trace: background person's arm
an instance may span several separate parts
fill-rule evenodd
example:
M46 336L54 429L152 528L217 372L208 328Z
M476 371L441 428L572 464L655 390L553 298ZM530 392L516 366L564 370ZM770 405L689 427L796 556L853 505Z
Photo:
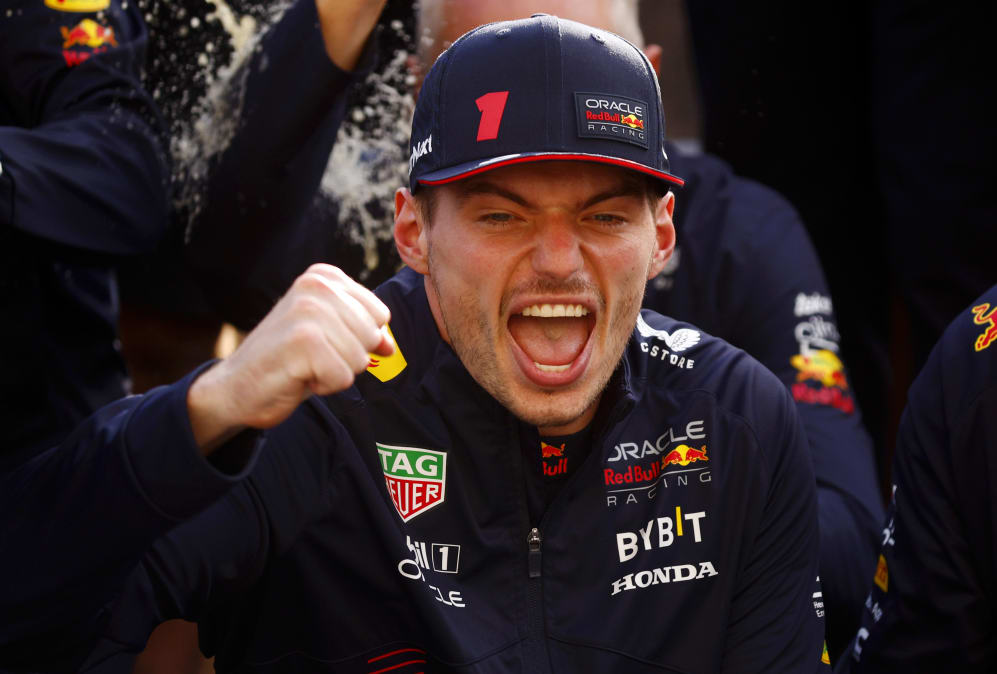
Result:
M885 513L877 478L874 446L863 422L847 370L830 293L819 260L796 211L778 194L752 181L738 179L732 189L731 216L743 223L747 241L737 277L750 281L740 287L730 305L739 307L729 340L750 353L777 376L790 391L806 435L816 479L820 530L821 572L830 653L836 657L845 649L857 626L875 559L879 531Z
M267 33L245 67L245 89L238 129L227 148L214 161L203 195L203 207L191 224L185 256L218 314L244 331L253 328L310 262L320 261L310 243L313 227L335 226L327 222L312 222L305 216L316 195L346 111L349 91L373 67L375 40L369 37L386 1L349 0L345 2L298 0ZM233 77L233 86L243 86L240 75Z
M40 2L18 1L0 13L0 172L0 238L8 227L40 239L92 252L116 254L133 253L151 249L166 229L169 186L159 111L138 80L148 37L137 5L116 0L100 12L57 11Z

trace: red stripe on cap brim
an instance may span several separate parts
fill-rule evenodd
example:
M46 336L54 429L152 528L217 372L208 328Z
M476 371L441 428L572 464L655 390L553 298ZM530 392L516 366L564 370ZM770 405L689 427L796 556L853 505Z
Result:
M417 182L421 185L432 186L440 185L456 181L501 167L527 162L560 160L561 161L583 161L614 165L642 172L680 187L684 186L685 181L679 177L651 168L639 163L613 157L597 155L558 153L545 153L533 155L523 155L476 166L447 177L436 179L418 178Z

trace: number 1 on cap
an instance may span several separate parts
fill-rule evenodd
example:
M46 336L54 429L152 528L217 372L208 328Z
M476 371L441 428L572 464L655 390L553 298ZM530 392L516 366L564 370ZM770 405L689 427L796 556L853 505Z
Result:
M475 100L478 109L481 113L477 135L477 141L496 139L509 92L504 91L486 93Z

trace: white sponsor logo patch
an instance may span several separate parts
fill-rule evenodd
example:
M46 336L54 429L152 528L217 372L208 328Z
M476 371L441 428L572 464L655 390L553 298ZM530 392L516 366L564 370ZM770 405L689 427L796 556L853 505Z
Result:
M412 147L409 163L409 173L410 175L415 165L420 158L432 152L432 134L425 139Z
M428 547L425 542L415 541L406 535L406 544L413 557L400 560L397 569L401 576L413 580L419 580L427 584L428 589L433 593L436 601L455 608L466 608L466 603L460 591L443 588L440 581L433 580L440 585L429 584L425 572L430 571L447 574L457 574L459 570L460 545L452 544L431 543Z
M655 585L697 580L718 575L719 574L710 560L698 563L698 570L695 564L683 564L661 567L629 574L613 582L611 596L627 591L642 589Z
M702 542L701 520L706 519L706 511L701 511L682 514L680 505L675 507L675 518L669 517L661 517L648 521L646 525L635 532L627 531L616 533L619 562L623 563L632 559L642 550L647 551L657 548L668 548L678 539L686 535L686 527L691 526L692 539L697 543Z
M833 311L831 298L818 293L814 293L809 295L801 292L795 298L794 312L796 316L806 316L820 313L830 315Z

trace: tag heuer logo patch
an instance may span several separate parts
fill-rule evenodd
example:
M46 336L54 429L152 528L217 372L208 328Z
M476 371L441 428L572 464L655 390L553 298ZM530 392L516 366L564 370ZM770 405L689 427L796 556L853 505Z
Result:
M575 98L578 126L578 136L585 138L602 138L631 143L647 150L648 144L645 122L648 110L647 102L622 96L596 93L575 92Z
M422 448L390 446L377 443L376 445L389 494L402 520L406 522L429 509L443 502L445 497L446 453Z

